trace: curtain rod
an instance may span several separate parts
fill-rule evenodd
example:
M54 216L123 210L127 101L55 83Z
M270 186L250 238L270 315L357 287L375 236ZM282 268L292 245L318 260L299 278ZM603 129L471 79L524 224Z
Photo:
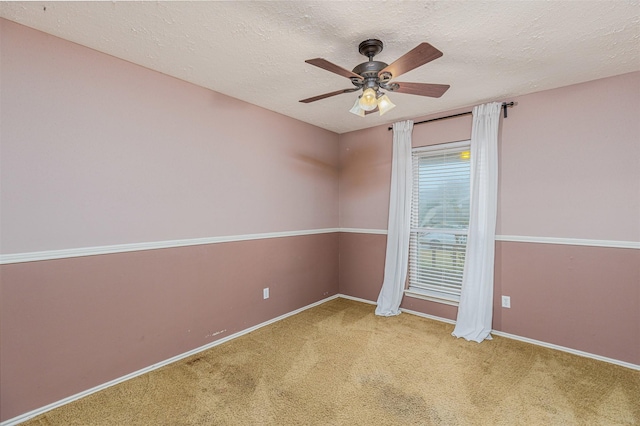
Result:
M413 125L417 125L435 121L446 119L472 114L472 110L467 112L465 112L437 118L416 122ZM513 107L518 104L512 101L508 103L503 101L502 106L504 118L507 118L507 107ZM387 130L392 130L393 128L391 125Z

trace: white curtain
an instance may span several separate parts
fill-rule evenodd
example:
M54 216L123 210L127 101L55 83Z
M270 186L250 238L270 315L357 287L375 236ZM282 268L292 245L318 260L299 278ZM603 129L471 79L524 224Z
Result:
M453 335L478 342L491 338L493 301L494 259L494 251L497 208L498 158L497 146L498 132L501 103L490 103L474 107L471 142L471 184L470 217L466 256L457 320Z
M403 295L404 287L407 275L408 265L410 229L412 182L411 135L413 127L413 121L408 121L393 123L393 151L387 241L385 265L383 284L377 302L375 314L382 316L392 316L400 314L399 308Z

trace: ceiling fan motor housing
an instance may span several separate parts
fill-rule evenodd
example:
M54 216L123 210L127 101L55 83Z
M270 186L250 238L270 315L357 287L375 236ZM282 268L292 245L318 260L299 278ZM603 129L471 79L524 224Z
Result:
M353 70L353 72L360 75L364 78L378 77L379 70L380 71L388 66L386 63L379 61L370 61L359 64Z
M381 80L378 75L379 71L387 67L386 63L378 61L370 61L357 65L353 70L353 72L363 77L364 81L353 78L351 79L353 84L358 87L368 88L372 88L377 89Z

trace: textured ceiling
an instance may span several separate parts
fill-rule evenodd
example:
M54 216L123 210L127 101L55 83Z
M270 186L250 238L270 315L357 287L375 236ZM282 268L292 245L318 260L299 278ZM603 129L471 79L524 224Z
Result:
M97 50L321 127L340 133L491 101L633 71L640 70L640 3L636 1L371 1L364 2L349 1L139 2L1 2L0 16ZM353 86L348 79L304 63L305 59L322 57L349 70L367 59L357 51L358 43L369 38L380 38L386 47L375 59L390 63L425 40L443 52L445 56L399 77L397 81L450 84L452 88L439 99L403 94L389 94L397 107L382 117L374 114L361 118L347 112L357 97L356 93L344 94L304 105L297 100Z

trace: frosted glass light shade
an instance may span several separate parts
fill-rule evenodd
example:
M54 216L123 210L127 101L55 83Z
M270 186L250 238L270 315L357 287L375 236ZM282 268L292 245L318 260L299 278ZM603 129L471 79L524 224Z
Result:
M361 117L364 117L365 115L365 111L359 106L360 98L356 98L356 100L353 106L350 110L349 112L350 112Z
M359 107L366 111L370 111L376 108L377 104L377 97L376 92L373 88L368 88L364 90L364 91L359 101Z
M378 106L380 113L381 116L395 107L396 105L392 103L386 94L384 95L378 99Z

